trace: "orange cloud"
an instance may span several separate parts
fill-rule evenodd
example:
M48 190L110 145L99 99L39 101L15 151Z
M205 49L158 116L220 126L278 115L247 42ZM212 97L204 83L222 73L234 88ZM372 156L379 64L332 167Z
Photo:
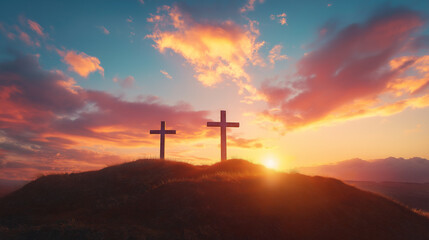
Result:
M232 136L229 136L228 139L228 145L232 147L247 148L253 149L262 148L263 146L263 144L257 139L249 139Z
M36 22L31 20L27 20L28 23L31 29L35 32L40 36L43 37L45 37L45 34L43 32L43 28Z
M242 27L231 21L227 21L219 23L210 22L206 23L195 22L191 17L185 14L176 6L174 7L164 6L161 10L167 12L162 17L147 19L155 22L155 28L154 32L146 37L152 39L155 43L154 47L163 53L168 49L182 56L188 63L192 65L196 73L195 77L203 84L207 86L213 86L227 79L231 80L237 84L240 88L240 92L245 92L250 93L252 99L262 99L256 94L257 90L250 84L251 80L245 69L249 64L258 65L264 65L263 61L258 53L259 48L264 45L264 42L256 42L257 35L254 31Z
M400 77L389 83L388 87L394 91L397 96L401 96L408 93L411 94L417 93L425 88L429 86L429 55L419 57L413 56L406 56L395 58L390 61L390 66L393 70L396 69L400 69L400 66L408 62L412 62L408 69L402 70L404 72L410 68L414 69L417 74L412 75L406 74Z
M81 76L85 78L91 73L97 71L102 75L104 76L104 71L103 67L100 66L100 61L97 57L90 56L83 52L79 53L78 53L74 51L65 51L57 50L58 54L63 57L64 61L69 65L69 70L77 73Z

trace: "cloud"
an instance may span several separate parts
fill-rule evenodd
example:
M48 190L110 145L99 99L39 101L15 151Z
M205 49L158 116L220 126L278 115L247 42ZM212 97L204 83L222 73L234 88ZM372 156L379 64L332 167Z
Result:
M240 7L240 12L243 13L247 11L254 11L254 5L256 2L256 0L248 0L246 4L241 8ZM263 0L259 0L259 3L263 3L265 1Z
M280 14L276 14L278 15L271 14L270 17L271 20L275 20L277 18L279 23L282 25L288 25L287 22L286 16L287 17L286 13L282 13Z
M281 55L281 51L282 47L281 45L276 45L270 50L268 58L270 63L273 64L275 64L275 61L283 60L288 59L287 55Z
M249 139L232 136L229 136L228 139L228 145L232 147L246 148L253 149L258 149L263 147L263 144L257 139Z
M105 35L109 35L110 33L110 32L107 28L103 26L102 26L97 27L100 28L103 32Z
M173 141L193 141L201 139L214 137L216 133L203 126L208 120L208 111L195 111L187 104L166 105L151 97L140 99L136 101L128 101L105 92L84 89L76 84L74 80L60 71L46 71L40 67L37 57L33 56L17 55L14 60L0 62L0 101L2 106L0 110L0 153L2 161L8 161L7 168L3 168L0 172L0 178L20 178L31 179L37 173L65 171L79 171L99 168L107 165L137 158L131 154L118 154L119 149L128 149L157 146L158 138L149 135L149 129L157 128L161 120L166 120L169 128L176 129L181 138Z
M133 76L129 76L123 79L117 78L119 77L114 77L113 80L114 82L119 83L122 87L127 88L129 88L133 86L135 81L134 77Z
M160 70L160 71L166 78L171 79L172 79L172 78L169 73L163 70Z
M389 9L383 13L379 13L360 25L356 23L345 27L299 61L295 81L266 81L263 85L262 91L266 96L271 107L277 107L277 111L266 111L262 114L274 122L282 122L286 129L296 129L304 126L326 124L332 122L362 117L381 115L388 115L399 112L408 107L418 108L429 106L428 95L420 96L412 95L415 91L427 83L427 56L413 56L406 58L396 58L407 53L408 46L414 35L424 24L423 18L417 12L405 9ZM404 77L417 71L414 77Z
M63 57L64 62L66 62L69 66L69 70L77 73L81 76L85 78L91 73L97 71L102 75L104 76L104 71L103 67L100 66L100 61L97 57L90 56L83 52L79 53L78 53L74 51L65 51L57 50L58 54Z
M27 22L29 25L31 29L32 30L38 34L39 36L44 37L45 37L45 34L43 32L43 28L36 22L29 19L28 18Z
M218 22L194 21L190 16L183 12L176 6L171 7L165 6L157 12L161 14L156 18L154 14L148 21L156 23L152 34L145 36L155 42L154 47L162 53L170 50L182 56L194 69L196 73L195 77L203 84L207 86L212 86L228 79L236 83L240 89L240 93L247 92L253 100L260 99L256 89L251 84L251 79L245 69L249 64L256 65L264 65L263 61L258 52L259 48L265 43L256 41L257 36L251 29L240 26L231 21Z
M4 35L11 40L19 39L27 45L30 46L35 46L40 47L40 42L31 38L29 34L22 30L20 27L16 25L10 26L4 24L0 24L0 32Z
M298 172L305 174L332 177L344 180L366 181L385 182L387 181L392 182L421 182L419 183L429 182L429 160L421 158L415 158L407 159L390 157L390 158L367 161L359 159L348 160L329 165L323 165L314 167L300 168Z
M21 40L28 45L31 46L35 45L35 43L33 42L28 34L22 31L19 34L19 39Z

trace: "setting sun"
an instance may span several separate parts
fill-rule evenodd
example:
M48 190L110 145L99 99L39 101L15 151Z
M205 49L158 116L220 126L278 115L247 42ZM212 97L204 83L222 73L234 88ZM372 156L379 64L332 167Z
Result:
M273 169L277 169L278 167L278 163L277 159L271 158L267 158L263 161L263 165L268 168Z

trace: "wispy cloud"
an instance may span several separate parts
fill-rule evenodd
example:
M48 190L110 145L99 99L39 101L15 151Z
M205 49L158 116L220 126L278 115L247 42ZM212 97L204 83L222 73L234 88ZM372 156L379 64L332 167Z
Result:
M287 21L286 17L287 19L287 17L286 13L283 13L279 14L276 15L272 14L271 13L270 18L271 20L275 20L278 19L278 22L282 25L288 25Z
M121 84L119 85L125 88L129 88L133 86L135 81L135 80L133 76L129 76L127 77L122 79L118 77L114 77L113 80L115 82Z
M251 149L255 149L262 148L263 146L263 144L257 139L250 139L232 136L229 136L228 139L228 145L232 147L247 148Z
M167 72L163 70L160 70L160 71L166 78L171 79L172 79L171 75Z
M257 1L258 0L248 0L246 4L241 8L240 7L240 12L243 13L249 11L254 11L254 6ZM265 1L263 0L259 0L259 3L263 3Z
M276 45L270 50L268 58L270 63L273 64L275 64L276 61L288 59L287 55L282 55L281 53L282 45Z
M45 37L45 35L43 31L43 28L36 22L29 19L27 21L31 29L32 30L38 34L39 36L44 37Z
M101 29L104 34L109 35L110 33L110 32L107 28L103 26L100 26L97 28Z

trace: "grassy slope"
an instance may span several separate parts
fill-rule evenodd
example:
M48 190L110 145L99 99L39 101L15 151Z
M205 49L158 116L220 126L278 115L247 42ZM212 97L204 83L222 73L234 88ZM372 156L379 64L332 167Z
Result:
M0 200L0 238L21 239L281 239L429 239L429 220L392 201L371 193L362 191L334 179L318 177L310 177L298 174L275 173L264 168L241 160L232 160L209 166L194 166L183 163L154 160L141 160L86 173L46 176L28 184L16 192Z
M412 208L420 209L424 211L429 212L429 183L412 183L390 182L375 182L353 181L345 181L346 183L364 190L373 192L378 193L393 199L402 203Z

